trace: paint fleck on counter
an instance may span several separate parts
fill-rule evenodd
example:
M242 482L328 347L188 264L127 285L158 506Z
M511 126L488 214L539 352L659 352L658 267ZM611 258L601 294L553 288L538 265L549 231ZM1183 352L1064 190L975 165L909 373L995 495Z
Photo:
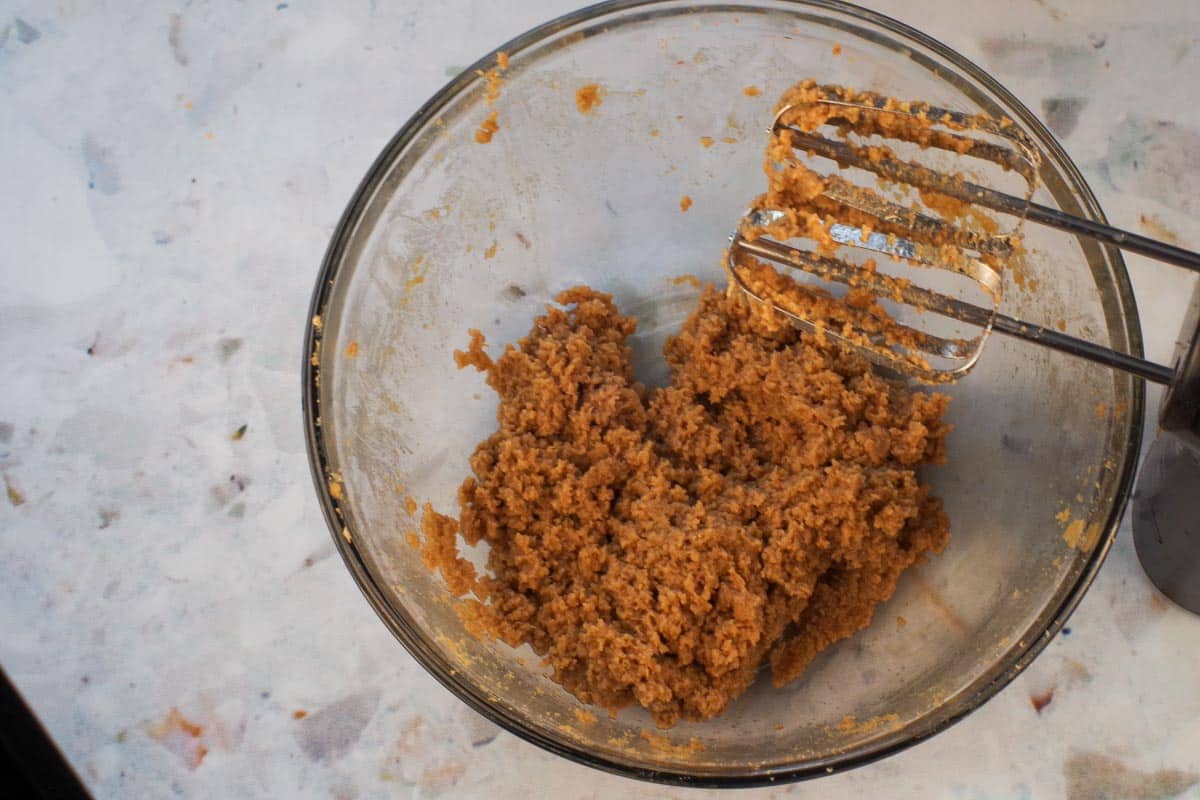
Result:
M1051 688L1046 691L1030 695L1030 701L1032 706L1039 715L1044 709L1053 701L1055 689Z
M1200 783L1200 774L1176 769L1161 769L1154 771L1141 771L1130 768L1116 758L1093 752L1080 752L1069 757L1062 766L1067 782L1067 800L1096 800L1100 798L1120 798L1124 800L1165 800L1176 797Z
M25 496L13 483L7 473L4 477L7 497L11 505L15 507L25 504Z
M181 758L190 770L194 770L200 766L209 751L202 739L206 730L203 726L186 718L176 707L172 707L163 719L149 726L147 730L150 737Z
M34 43L42 37L42 33L39 29L20 18L15 18L14 22L14 26L16 30L17 38L20 43L28 45Z
M380 693L378 689L365 689L348 695L313 713L307 713L299 721L296 735L300 748L309 759L315 761L330 761L344 756L358 740L367 724L374 715L379 703Z

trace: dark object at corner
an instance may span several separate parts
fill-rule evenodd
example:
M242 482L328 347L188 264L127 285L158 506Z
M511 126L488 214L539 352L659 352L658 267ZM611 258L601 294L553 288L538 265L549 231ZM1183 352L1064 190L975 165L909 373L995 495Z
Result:
M91 796L13 685L4 671L0 668L0 796L14 800L92 800Z

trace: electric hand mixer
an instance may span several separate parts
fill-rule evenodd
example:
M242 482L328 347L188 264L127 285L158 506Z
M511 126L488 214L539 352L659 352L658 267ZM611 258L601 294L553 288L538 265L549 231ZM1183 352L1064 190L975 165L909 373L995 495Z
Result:
M1134 506L1134 536L1139 558L1155 585L1178 604L1200 615L1200 283L1195 290L1171 365L1157 364L1000 313L1003 269L1012 267L1022 254L1018 232L1024 221L1043 225L1200 273L1200 254L1032 202L1041 158L1029 137L1008 119L999 120L807 81L787 92L770 130L771 191L761 197L732 236L726 266L733 284L805 329L856 350L874 363L928 383L950 382L966 375L977 362L992 331L1076 356L1167 386L1158 418L1162 432L1143 464ZM800 303L773 291L777 265L850 288L845 303ZM878 269L876 259L937 270L969 282L986 304L980 305ZM919 155L939 152L961 159L965 168L1001 170L997 177L1022 182L1024 194L1007 193L920 162ZM972 335L949 335L932 330L948 321L976 328ZM1016 225L1006 234L985 210L1011 218ZM894 308L916 312L914 321L885 312L878 299ZM824 290L810 291L809 298L829 298ZM907 200L915 190L921 202Z

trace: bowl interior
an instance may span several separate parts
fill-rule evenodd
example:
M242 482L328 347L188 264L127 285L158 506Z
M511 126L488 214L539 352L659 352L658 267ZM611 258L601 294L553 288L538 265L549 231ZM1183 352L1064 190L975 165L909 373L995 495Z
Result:
M549 680L533 652L480 641L465 632L440 581L425 570L404 534L418 525L405 509L406 496L456 514L455 493L475 444L494 430L496 401L477 372L456 370L451 356L473 326L485 332L493 353L528 331L530 321L559 290L582 283L613 293L621 309L638 317L637 369L646 382L662 383L661 344L687 314L699 292L690 278L723 283L720 263L727 235L762 183L762 152L775 98L790 84L807 76L964 110L1005 114L1027 128L1045 152L1039 202L1094 216L1098 212L1081 180L1041 125L964 62L876 16L824 4L663 2L565 19L515 40L496 109L500 128L488 145L474 142L475 131L488 112L483 81L466 74L441 93L388 148L368 178L332 245L315 306L322 318L312 444L323 475L340 477L343 498L324 497L344 555L384 619L420 660L462 697L526 737L580 760L649 777L722 782L801 776L854 764L924 737L975 707L1010 679L1064 620L1105 552L1127 493L1142 392L1130 379L1045 350L993 336L975 373L947 390L953 397L949 463L925 472L950 513L953 538L946 552L909 572L870 628L822 655L801 680L779 690L762 680L718 719L659 732L639 709L586 724L575 714L581 704ZM1119 257L1036 227L1026 231L1027 263L1007 284L1004 311L1127 351L1140 349L1132 301ZM586 115L576 108L575 91L590 82L602 87L602 105ZM1063 531L1073 521L1082 541L1069 547Z

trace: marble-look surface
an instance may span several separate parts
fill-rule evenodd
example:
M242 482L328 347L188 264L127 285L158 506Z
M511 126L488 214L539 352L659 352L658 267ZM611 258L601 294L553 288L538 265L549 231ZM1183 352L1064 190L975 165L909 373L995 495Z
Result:
M524 743L471 713L422 671L378 622L336 556L317 508L303 451L298 369L306 303L326 239L362 173L387 139L447 77L499 42L573 6L573 0L398 2L133 2L9 0L0 4L0 278L0 470L8 491L0 497L0 660L97 797L698 797L699 792L638 784L567 763ZM933 740L875 765L810 784L749 792L756 797L1200 797L1200 621L1161 600L1137 567L1127 527L1068 629L1019 679L980 711ZM1200 248L1200 4L1187 0L1119 4L1042 0L885 0L871 5L924 29L989 69L1050 124L1085 172L1111 218ZM1166 358L1191 280L1131 258L1151 357Z

